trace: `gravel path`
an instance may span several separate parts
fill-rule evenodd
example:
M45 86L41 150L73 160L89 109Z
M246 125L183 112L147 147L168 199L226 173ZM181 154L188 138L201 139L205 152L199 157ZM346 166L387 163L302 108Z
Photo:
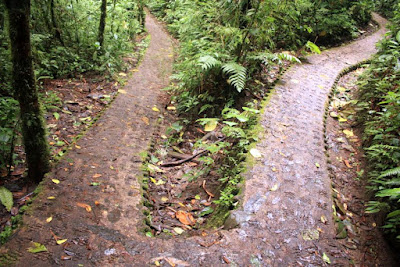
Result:
M121 93L99 121L55 169L48 177L60 179L60 184L55 184L48 178L43 183L43 189L24 218L24 225L5 246L1 247L0 253L16 260L17 266L114 266L148 266L158 261L164 266L175 264L179 266L217 266L229 264L236 266L323 266L322 254L326 253L334 266L349 265L345 250L336 242L332 217L331 191L324 152L323 125L324 106L330 89L341 70L366 59L376 52L375 45L385 32L384 27L372 35L348 45L328 50L319 55L309 57L309 64L295 65L285 73L273 93L262 117L262 125L265 131L257 147L263 156L246 175L247 179L243 200L243 207L233 213L232 217L239 223L239 227L229 230L216 230L205 236L169 239L165 240L146 237L139 232L142 224L140 186L138 181L141 161L139 153L148 147L152 133L157 130L155 123L160 113L152 111L152 106L159 104L160 89L167 85L172 63L172 41L152 16L147 16L146 24L152 39L143 63L125 88L126 94ZM33 254L26 252L31 240L45 244L49 252ZM51 232L60 237L68 239L65 245L57 245ZM376 15L376 20L383 26L386 21ZM324 215L328 220L326 225L319 220ZM90 186L90 182L101 182L101 186ZM90 205L92 210L88 213L83 204ZM50 215L54 218L49 224L45 221ZM55 196L55 200L49 200L48 196Z

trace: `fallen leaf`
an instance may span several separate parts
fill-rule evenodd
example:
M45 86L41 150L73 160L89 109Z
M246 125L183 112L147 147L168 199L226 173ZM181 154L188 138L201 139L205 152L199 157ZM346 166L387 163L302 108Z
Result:
M122 94L127 94L126 90L120 89L118 89L118 92Z
M320 220L321 220L322 223L326 224L328 220L327 219L324 215L322 215Z
M276 184L269 190L272 191L276 191L278 188L278 184Z
M165 171L156 166L152 164L148 164L147 166L148 170L152 173L156 172L159 173L164 173Z
M332 112L329 113L332 118L338 118L339 117L337 113L337 112L332 111Z
M315 166L318 168L320 168L320 164L319 163L315 163Z
M124 77L128 75L127 74L122 72L120 72L119 75Z
M330 259L326 254L327 253L323 253L323 257L322 258L324 261L325 262L328 264L331 264L331 260Z
M343 132L346 136L347 138L355 136L354 135L354 134L352 130L348 130L347 129L343 130Z
M217 120L211 120L207 122L204 129L206 132L210 132L214 130L215 130L216 126L217 128L218 122Z
M187 225L194 225L196 221L195 220L191 214L185 211L180 210L178 211L177 211L175 215L182 224Z
M46 220L47 223L50 223L52 220L53 219L51 215L50 218L49 216Z
M66 242L68 239L59 239L61 240L57 240L56 242L59 246L60 245Z
M77 206L81 207L86 209L87 212L91 212L92 209L90 205L83 203L77 202Z
M318 85L318 88L323 89L324 89L324 86L322 85Z
M179 235L180 235L185 231L183 229L179 227L176 227L172 229Z
M81 148L79 145L75 145L75 146L77 149L81 149Z
M251 148L253 149L250 149L250 153L253 157L258 158L262 157L262 156L259 150L255 148Z
M316 240L319 239L319 231L317 230L309 229L304 231L303 230L302 235L303 239L306 241Z
M345 119L347 118L339 117L338 121L341 122L346 122L349 120Z
M147 125L151 124L149 122L149 118L145 117L142 117L142 121Z
M59 184L61 182L57 179L52 179L52 182L56 184Z
M353 168L350 164L349 161L344 159L343 161L348 168L352 169Z
M50 196L46 198L49 200L54 200L56 198L54 196Z
M73 257L69 256L62 255L61 258L61 260L71 260L72 258ZM79 266L79 265L78 264L78 266Z
M92 176L94 179L98 178L102 176L102 174L97 174L99 173L95 174Z
M176 110L176 107L172 106L169 106L168 105L167 110L171 110L172 111Z
M102 183L97 182L93 182L89 185L94 186L98 186Z
M167 139L167 136L163 135L161 135L162 140L163 139Z
M36 242L32 242L33 244L34 245L28 248L28 252L33 253L46 252L48 251L46 247L42 244Z
M161 197L161 201L166 202L169 200L167 197Z
M155 106L151 109L156 112L160 112L160 110Z

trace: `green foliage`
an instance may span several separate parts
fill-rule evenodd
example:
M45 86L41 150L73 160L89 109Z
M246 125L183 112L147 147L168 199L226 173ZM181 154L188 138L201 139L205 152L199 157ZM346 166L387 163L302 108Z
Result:
M18 136L16 136L16 131L18 127L18 118L17 120L19 109L17 101L10 97L4 97L0 99L0 169L9 169L14 157L14 145Z
M398 4L390 29L389 37L381 42L379 46L379 52L359 82L362 94L360 106L362 110L362 116L360 120L365 125L364 134L364 143L366 147L366 152L370 167L369 172L370 184L369 188L374 191L376 199L368 203L367 212L371 213L380 212L387 214L386 222L383 228L394 236L398 236L400 232L400 134L400 59L400 41L397 37L400 27L400 4Z
M5 206L8 211L11 211L11 209L13 205L13 196L11 192L9 190L2 186L1 188L0 186L0 202Z
M197 114L202 113L209 117L218 115L226 103L237 100L246 88L247 83L261 68L261 64L275 65L287 61L299 61L288 53L273 53L280 49L298 49L306 44L314 53L319 51L318 47L311 42L316 40L325 44L351 38L357 31L357 27L369 21L371 6L370 1L313 1L309 0L293 1L278 1L240 0L236 1L186 0L173 1L161 0L149 0L148 5L153 12L167 23L168 28L180 41L180 50L173 77L177 83L176 92L179 111L187 113Z

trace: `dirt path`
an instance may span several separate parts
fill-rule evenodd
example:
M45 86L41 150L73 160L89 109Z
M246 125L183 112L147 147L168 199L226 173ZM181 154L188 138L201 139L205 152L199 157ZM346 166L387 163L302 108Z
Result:
M147 148L159 113L151 111L160 93L160 89L167 85L172 61L172 41L152 17L148 15L146 24L152 39L143 63L125 88L126 94L120 94L112 105L98 122L57 167L43 184L43 189L24 219L25 225L0 251L17 260L16 266L149 266L157 261L164 266L175 264L179 266L217 266L229 263L241 266L293 266L298 265L319 266L324 264L322 256L325 252L334 266L349 265L346 251L335 239L332 209L331 191L324 152L323 125L324 106L330 89L340 71L346 67L368 58L375 52L375 44L382 36L384 29L355 43L333 49L309 58L309 64L295 66L285 73L267 105L261 122L266 132L257 147L263 156L248 173L242 208L232 213L241 226L230 230L217 230L198 237L169 239L165 240L146 237L139 231L142 225L140 185L138 181L141 161L139 153ZM31 240L46 245L48 252L34 254L26 252ZM61 245L56 244L53 234L69 241ZM321 216L326 216L328 224L321 223ZM59 184L53 183L50 178L61 180ZM375 18L383 25L385 21L379 17ZM53 220L48 223L45 219L51 216ZM92 181L101 185L91 186Z

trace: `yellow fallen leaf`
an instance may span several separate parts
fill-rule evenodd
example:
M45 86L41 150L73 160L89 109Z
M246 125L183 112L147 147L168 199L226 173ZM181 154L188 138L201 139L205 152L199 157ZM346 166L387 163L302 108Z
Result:
M208 121L205 126L204 130L207 132L211 132L211 131L215 130L216 126L217 128L218 122L217 120L210 120L212 121Z
M114 170L114 167L110 165L110 169L113 170Z
M176 233L180 235L181 234L185 231L183 229L179 227L176 227L172 229L176 232Z
M53 200L56 198L54 196L50 196L46 199Z
M328 220L327 219L323 214L321 217L321 222L325 224L325 222L326 224Z
M149 119L146 117L142 117L142 121L147 125L151 124L149 123Z
M150 177L150 179L155 185L157 182L154 178Z
M160 112L160 110L155 106L151 109L156 112Z
M176 107L172 106L168 106L167 109L168 110L176 110Z
M118 89L118 92L122 94L127 94L126 90L120 89Z
M79 145L75 145L75 146L77 149L81 149L81 148Z
M166 202L169 200L167 197L163 197L162 196L161 201Z
M320 164L319 163L315 163L315 166L318 168L320 168Z
M253 157L258 158L262 157L262 156L259 150L255 148L251 148L253 149L250 149L250 153Z
M162 140L163 139L167 139L167 136L163 135L161 135Z
M68 239L61 239L56 241L58 245L60 245L66 242Z
M339 117L338 121L341 122L346 122L349 121L345 118Z
M61 182L57 179L52 179L52 182L56 184L59 184Z
M162 185L166 183L166 182L161 179L160 179L155 183L158 187L158 185Z
M53 219L51 215L50 218L49 216L46 220L47 223L50 223L52 220Z
M350 138L348 137L353 137L354 135L353 131L352 130L348 130L347 129L343 130L343 132L346 136L346 137Z
M276 184L269 190L272 191L276 191L278 188L278 184Z
M136 69L133 69L129 71L133 72L138 72L140 70Z
M122 72L120 73L119 74L119 75L124 77L128 75L127 74Z
M272 169L273 172L277 172L277 170L274 166Z

